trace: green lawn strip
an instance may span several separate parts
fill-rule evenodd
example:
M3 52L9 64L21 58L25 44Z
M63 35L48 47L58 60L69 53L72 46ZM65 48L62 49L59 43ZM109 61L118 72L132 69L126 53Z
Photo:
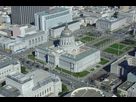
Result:
M108 47L116 48L117 50L118 48L121 49L125 47L125 45L114 43L116 44L114 44Z
M118 50L112 49L113 48L108 48L102 51L107 52L109 53L118 55ZM125 52L122 51L119 51L119 55L120 55Z
M94 46L98 46L106 42L112 40L110 39L106 39L102 41L95 44L94 45Z
M116 33L124 29L120 29L114 32L112 33Z
M84 41L90 41L88 42L95 40L96 38L88 36L82 38L79 40Z
M83 77L90 73L91 72L85 71L79 72L77 73L71 72L67 70L57 67L54 69L61 70L59 71L63 70L61 71L70 75L72 75L76 77Z
M110 61L103 58L101 58L101 62L100 60L99 64L104 65Z
M44 62L46 66L46 64L44 61L37 59L31 54L29 54L28 57L29 59L34 60L42 64L44 64Z
M131 49L133 47L128 46L130 47L127 47L123 50L126 51L127 51Z
M29 72L25 70L26 68L22 66L21 67L21 73L25 73L24 74Z
M95 67L100 68L100 66L98 65Z
M3 87L1 83L0 86L1 89Z
M69 91L70 90L68 90L66 85L62 84L62 92L61 92L58 94L59 96L64 94L65 93Z
M94 68L90 70L92 71L96 70L94 69Z

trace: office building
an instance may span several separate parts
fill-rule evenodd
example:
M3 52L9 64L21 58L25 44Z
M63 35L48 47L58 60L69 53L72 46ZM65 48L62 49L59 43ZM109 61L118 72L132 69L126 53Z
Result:
M64 23L61 25L57 26L50 29L49 30L49 35L54 38L60 37L62 31L65 27L65 23ZM80 28L80 22L78 20L74 20L76 21L68 22L69 28L72 32L76 30L79 30Z
M136 65L135 59L136 61L136 58L132 56L128 55L126 55L122 57L116 61L111 64L110 69L110 73L114 74L116 76L121 76L126 78L128 73L133 70L134 67L132 67Z
M46 65L52 68L55 68L58 64L58 67L65 69L72 72L80 72L97 63L100 62L100 50L99 50L85 46L84 45L81 41L75 42L75 39L71 30L70 31L66 22L66 24L64 30L61 32L60 39L57 41L50 42L39 47L35 48L35 52L36 58L45 61L47 63Z
M21 72L21 68L20 63L17 59L15 59L10 56L10 57L6 55L0 54L0 82L4 81L6 76L10 73L14 71Z
M24 75L25 74L20 73L15 71L11 73L8 76L7 74L6 81L6 85L1 88L0 91L0 97L54 97L58 96L58 93L62 91L62 83L59 77L54 74L48 72L41 69L37 69L35 70L34 70Z
M38 12L49 10L49 6L11 6L11 14L12 24L20 24L18 25L23 24L27 24L34 23L34 14Z
M62 7L64 8L57 7L59 8L57 8L47 11L35 13L35 27L36 25L38 30L46 31L50 28L60 25L63 23L64 23L72 21L72 13L70 9L66 8Z
M118 29L122 27L126 24L126 18L124 17L119 18L109 17L103 17L105 18L98 19L96 22L96 28L101 31L106 31L107 30L112 31L116 29Z

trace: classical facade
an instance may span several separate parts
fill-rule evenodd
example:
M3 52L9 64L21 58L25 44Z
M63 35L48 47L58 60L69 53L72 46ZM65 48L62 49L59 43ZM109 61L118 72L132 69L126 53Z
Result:
M21 69L20 66L21 68L20 63L18 60L14 59L11 58L11 57L4 55L1 54L0 57L0 82L5 80L6 76L10 73L14 71L21 72Z
M122 27L126 24L126 18L124 17L119 18L109 17L105 17L103 18L102 18L96 21L96 28L101 31L106 31L107 30L112 31L118 29Z
M36 58L37 58L46 62L49 67L54 68L58 65L60 67L67 70L74 72L80 72L93 65L98 63L100 60L100 50L99 50L85 46L84 45L81 41L75 42L75 39L72 32L68 27L67 22L64 29L61 33L60 37L61 38L57 41L50 42L41 46L37 47L35 50Z
M35 70L34 70L30 72L25 75L21 73L15 71L11 73L8 76L7 74L6 81L6 85L1 88L0 91L0 97L51 97L58 96L58 93L62 91L62 83L59 77L54 74L48 72L41 69L37 69Z

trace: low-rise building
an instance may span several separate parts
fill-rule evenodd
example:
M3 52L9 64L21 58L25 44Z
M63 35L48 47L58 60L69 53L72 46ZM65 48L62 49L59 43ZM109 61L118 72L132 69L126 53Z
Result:
M108 86L111 88L108 90L113 91L114 87L115 89L120 83L121 85L122 80L115 76L111 75L110 75L105 74L100 76L94 81L96 82L94 82L96 86L100 88L100 87L105 88Z
M15 71L9 74L6 78L6 85L1 88L0 91L0 96L3 97L53 97L58 96L58 93L62 91L62 83L59 77L54 74L48 72L41 69L38 69L34 70L24 75L25 74L20 73Z
M112 31L118 29L122 27L126 24L126 18L124 17L119 18L109 17L105 17L103 18L102 18L96 21L96 28L101 31L108 31L106 30Z
M127 97L136 97L136 83L132 85L127 91Z
M117 89L117 91L120 91L120 96L127 96L128 92L128 90L134 83L133 82L125 81L124 83L120 85Z
M5 77L10 73L14 71L21 72L21 68L20 63L17 59L12 59L14 58L4 55L0 54L0 82L5 80Z
M14 25L13 28L13 36L15 36L16 38L16 36L24 34L29 32L34 31L36 30L36 26L28 25Z

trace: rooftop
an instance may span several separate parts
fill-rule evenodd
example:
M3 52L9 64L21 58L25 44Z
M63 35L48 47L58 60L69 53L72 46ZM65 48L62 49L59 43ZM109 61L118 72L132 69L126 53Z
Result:
M64 23L60 25L52 28L50 29L57 29L63 27L65 27L65 24L67 23ZM75 21L69 22L67 24L69 25L80 21L76 20L73 20Z
M111 23L116 22L120 20L126 18L124 17L119 18L109 17L105 17L98 20L102 21L111 22Z
M29 77L28 77L21 73L14 71L15 72L11 72L8 76L7 74L7 78L11 79L16 82L20 84L23 84L31 80L33 80Z
M39 31L35 30L37 31L32 31L18 36L17 37L25 39L29 39L29 38L45 33L43 31Z
M72 54L63 51L60 53L62 57L65 57L71 59L75 61L77 61L95 52L99 50L85 46L82 46L78 49L77 53L78 52L80 53L75 54L75 52L70 53ZM53 42L49 42L49 43L43 45L36 48L46 51L50 52L49 51L53 52L58 53L57 50L58 49L53 47L51 48L49 47L54 45Z
M47 84L51 82L58 82L59 81L58 77L54 74L53 74L41 69L35 69L37 70L33 70L32 72L26 74L26 76L32 79L33 79L34 85L33 90L32 88L33 91L38 89Z
M101 82L107 85L110 85L108 84L113 85L119 81L120 80L116 77L112 75L109 76L104 80Z
M2 87L4 88L0 88L0 96L3 95L1 96L8 97L16 97L20 95L20 91L16 88L10 85L6 85L4 86Z
M0 69L11 64L15 64L14 65L18 64L17 60L5 55L1 54L0 55Z
M45 11L37 13L37 14L42 15L47 15L56 13L67 10L67 8L63 7L64 8L57 7L59 8L55 8L48 11Z
M127 91L127 89L131 87L134 83L132 82L126 81L117 88Z

